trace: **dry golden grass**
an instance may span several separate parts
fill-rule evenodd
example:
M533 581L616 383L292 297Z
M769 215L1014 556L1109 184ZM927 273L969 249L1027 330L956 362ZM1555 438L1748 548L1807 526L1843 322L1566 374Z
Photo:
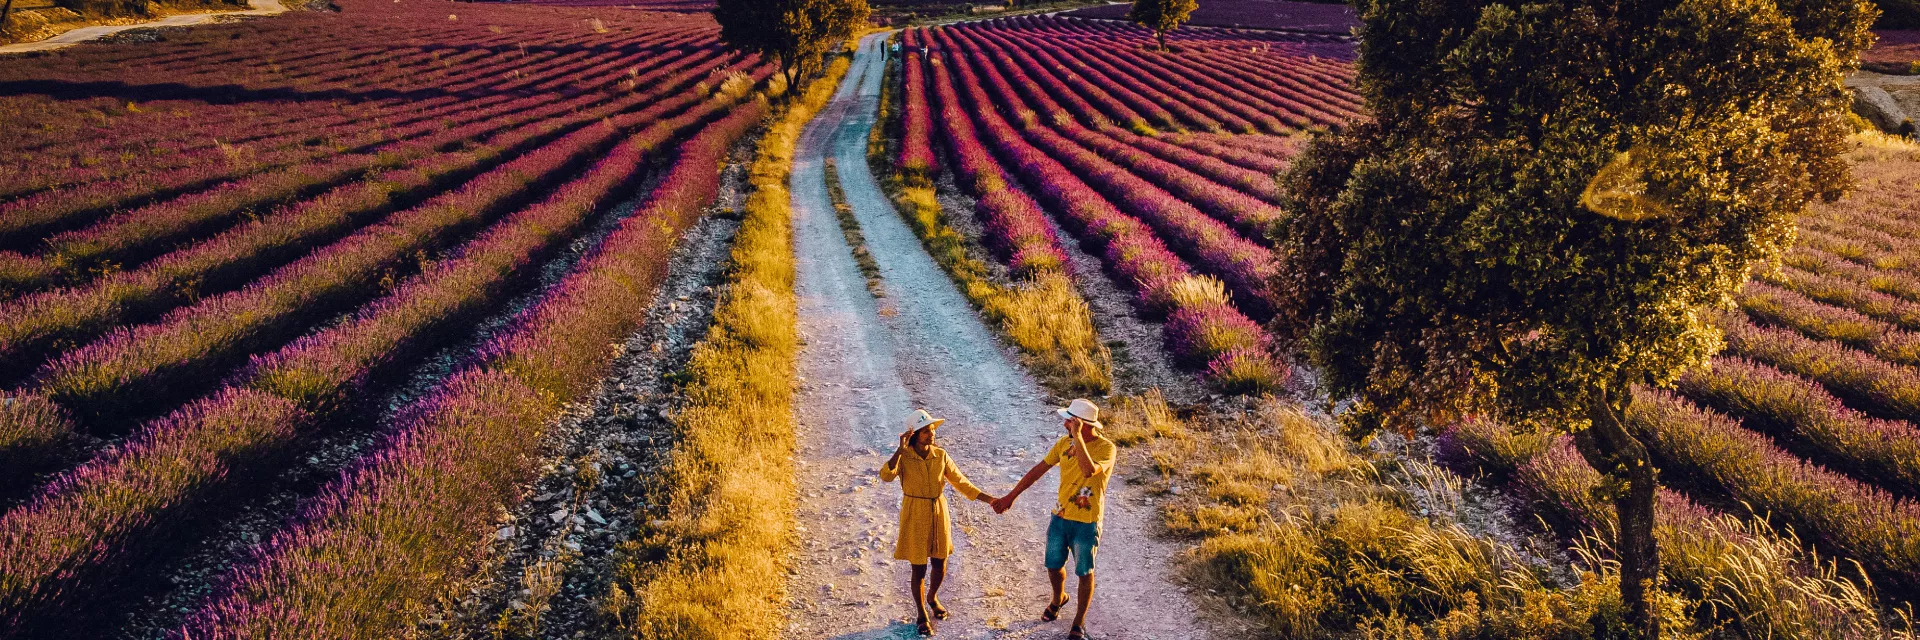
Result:
M1358 447L1293 405L1267 396L1248 415L1208 415L1190 427L1155 393L1116 402L1108 432L1119 441L1143 444L1161 478L1152 488L1172 494L1161 513L1168 532L1193 542L1183 561L1188 578L1219 593L1228 605L1262 623L1268 636L1291 638L1588 638L1608 636L1621 617L1614 570L1600 563L1569 585L1556 585L1540 562L1526 558L1509 544L1473 534L1446 517L1420 515L1407 485L1445 486L1442 480L1407 477L1438 472L1429 465L1402 464ZM1688 603L1664 593L1660 605L1676 639L1697 635L1687 621Z
M1728 514L1707 514L1666 502L1654 532L1659 544L1665 588L1686 598L1693 618L1701 625L1713 627L1713 638L1874 638L1890 640L1913 640L1915 636L1910 604L1885 609L1857 565L1811 554L1791 532ZM1612 528L1611 509L1595 491L1604 479L1584 463L1545 456L1560 436L1547 431L1515 431L1492 423L1474 423L1460 427L1455 435L1475 451L1476 462L1495 476L1528 477L1526 494L1551 507L1545 521L1581 540L1573 549L1587 566L1611 565L1612 554L1601 537L1577 523L1593 520L1600 529Z
M690 639L775 638L784 630L786 560L793 517L795 433L791 417L795 360L799 349L788 181L797 140L806 123L827 103L851 63L837 56L823 77L812 82L763 135L749 178L752 190L730 258L729 285L716 306L712 328L693 354L685 371L684 402L671 419L678 440L658 484L669 504L666 518L646 524L639 539L620 547L615 584L603 603L605 613L617 620L619 637Z

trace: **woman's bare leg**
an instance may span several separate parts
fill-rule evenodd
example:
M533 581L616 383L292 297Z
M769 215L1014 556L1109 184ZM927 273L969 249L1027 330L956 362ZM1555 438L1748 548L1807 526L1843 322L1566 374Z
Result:
M926 594L927 605L935 612L936 616L942 615L945 608L941 606L937 597L937 593L941 587L946 573L946 560L942 558L930 558L931 575Z
M911 564L911 585L910 590L912 594L918 617L918 622L924 623L927 617L927 611L924 603L923 586L928 565L922 564Z

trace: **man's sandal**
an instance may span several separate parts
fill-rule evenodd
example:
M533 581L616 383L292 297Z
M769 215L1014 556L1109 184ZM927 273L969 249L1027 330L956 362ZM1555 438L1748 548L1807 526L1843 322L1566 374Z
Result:
M1085 640L1086 636L1084 630L1078 626L1073 626L1068 635L1068 640Z
M1060 611L1069 601L1064 600L1054 603L1050 603L1043 612L1041 619L1048 622L1057 620Z

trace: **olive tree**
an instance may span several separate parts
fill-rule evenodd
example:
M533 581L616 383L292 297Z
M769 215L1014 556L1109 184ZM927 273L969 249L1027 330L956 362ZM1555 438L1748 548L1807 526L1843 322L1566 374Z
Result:
M1876 11L1866 0L1632 0L1502 3L1479 0L1361 0L1357 82L1372 117L1342 131L1318 136L1286 177L1288 221L1275 234L1283 269L1275 284L1288 298L1274 324L1320 370L1329 392L1356 400L1342 421L1358 434L1482 417L1570 431L1582 456L1608 478L1605 489L1619 516L1610 541L1621 566L1621 593L1634 634L1655 637L1659 628L1648 602L1660 571L1652 532L1656 477L1647 449L1623 424L1636 385L1663 386L1718 351L1721 338L1710 318L1753 271L1775 260L1794 238L1795 218L1813 198L1836 199L1849 187L1845 77L1855 67Z
M712 14L721 27L721 39L736 48L778 59L789 87L795 86L799 78L815 70L821 55L837 43L851 37L857 29L868 21L870 10L866 0L719 0Z
M1198 6L1197 0L1134 0L1128 19L1141 26L1153 31L1162 51L1170 51L1166 39L1166 35L1186 23Z

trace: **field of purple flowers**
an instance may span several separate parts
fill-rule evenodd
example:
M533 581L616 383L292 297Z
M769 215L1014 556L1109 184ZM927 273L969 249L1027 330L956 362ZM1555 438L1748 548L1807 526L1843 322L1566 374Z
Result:
M1225 388L1260 388L1286 378L1288 368L1257 321L1271 315L1275 299L1267 284L1275 269L1267 232L1279 215L1276 177L1296 148L1293 138L1309 127L1339 124L1358 110L1358 100L1349 90L1348 45L1318 36L1230 35L1204 29L1175 35L1179 55L1143 50L1146 31L1116 23L1072 18L1022 17L906 32L902 37L904 97L899 165L912 173L937 170L944 150L962 188L975 196L990 248L1017 273L1056 267L1065 257L1052 223L1077 237L1135 297L1141 311L1162 321L1172 355Z
M160 580L251 501L298 500L291 519L268 527L251 551L226 560L206 593L172 614L192 637L386 637L412 627L411 613L473 567L497 511L518 499L544 425L605 375L615 343L642 321L675 239L715 200L725 154L767 114L762 89L773 68L721 49L711 18L461 5L456 8L348 0L349 10L201 29L156 45L89 47L0 67L0 108L25 125L0 130L0 305L0 631L111 636L133 606L177 588ZM327 481L287 484L280 472L341 433L360 433L368 444Z

